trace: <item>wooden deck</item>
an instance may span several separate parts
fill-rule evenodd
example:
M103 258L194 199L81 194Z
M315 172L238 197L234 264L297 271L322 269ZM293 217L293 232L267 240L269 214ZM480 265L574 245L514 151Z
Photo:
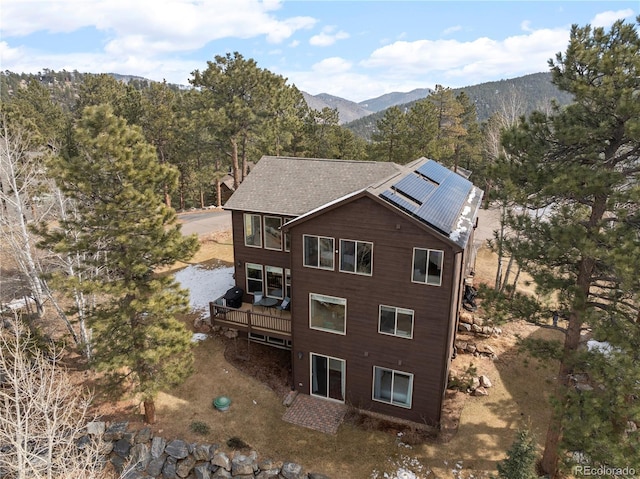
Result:
M291 338L291 313L288 311L281 311L274 308L262 308L258 306L254 307L249 303L243 303L240 308L232 308L218 304L215 302L209 302L212 324L232 328L249 333L259 334L286 340Z

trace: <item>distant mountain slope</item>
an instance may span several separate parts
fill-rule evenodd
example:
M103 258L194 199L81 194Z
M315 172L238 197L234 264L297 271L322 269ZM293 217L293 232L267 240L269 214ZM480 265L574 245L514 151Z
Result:
M512 88L521 93L525 102L525 114L530 114L533 110L544 108L552 99L563 105L570 103L572 99L571 95L560 91L551 82L551 73L543 72L510 79L491 82L460 88L452 89L456 95L464 91L475 104L479 121L485 121L493 114L500 109L500 102ZM376 124L384 115L384 109L373 114L358 119L344 125L359 136L369 139L376 128ZM401 103L394 103L404 109L407 109L422 98L418 98ZM403 94L399 94L394 98L401 100ZM403 95L412 95L412 91Z
M419 100L429 95L433 91L428 88L422 88L413 90L407 93L397 92L388 93L378 97L360 102L359 105L365 109L375 113L384 110L393 106Z
M340 124L344 124L374 113L374 110L370 110L366 109L359 104L352 101L324 93L316 95L311 95L303 91L302 93L305 100L310 108L321 111L323 108L338 109Z

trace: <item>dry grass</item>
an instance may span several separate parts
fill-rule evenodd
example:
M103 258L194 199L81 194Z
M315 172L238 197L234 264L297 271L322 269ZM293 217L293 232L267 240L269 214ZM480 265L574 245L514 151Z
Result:
M372 420L369 424L343 423L335 437L293 425L282 420L285 408L282 404L282 392L278 393L231 365L225 358L225 347L234 347L234 342L220 337L210 337L194 346L195 373L179 387L160 393L157 400L158 423L153 426L154 432L168 438L180 437L188 441L215 443L230 451L226 443L231 437L237 437L255 449L262 458L301 463L307 471L321 472L335 479L367 479L376 470L380 478L385 473L393 474L401 464L422 465L422 471L430 469L439 477L452 477L452 471L457 463L462 465L462 472L455 477L488 477L496 472L496 462L503 459L514 438L517 429L524 426L530 427L539 440L543 440L549 415L547 398L557 371L557 364L551 361L541 362L516 349L517 337L541 337L559 339L560 332L540 328L521 321L505 325L502 337L487 340L498 353L496 360L478 358L468 355L459 355L452 366L459 371L472 362L480 374L486 374L494 384L487 397L457 396L457 408L461 411L458 430L445 444L441 438L411 441L411 447L406 447L392 430L379 431ZM214 257L231 263L233 256L230 236L220 234L205 240L194 262L211 261ZM139 406L135 401L103 402L99 410L110 420L129 420L132 427L142 426ZM495 272L495 255L483 247L478 254L477 279L492 283ZM214 410L212 400L222 393L233 399L230 409L224 413ZM204 436L191 430L191 424L196 421L206 424L211 432ZM193 325L193 318L189 316L183 318L188 325Z

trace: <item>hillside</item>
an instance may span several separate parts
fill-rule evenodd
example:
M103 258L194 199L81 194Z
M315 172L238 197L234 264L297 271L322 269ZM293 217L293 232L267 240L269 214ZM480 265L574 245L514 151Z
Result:
M479 84L452 90L457 94L464 91L475 104L479 121L485 121L495 112L499 110L501 102L512 88L522 94L525 104L525 113L528 114L537 109L545 108L553 99L562 105L569 104L572 100L570 95L557 89L551 82L551 73L543 72L515 78ZM370 139L371 134L375 129L376 122L384 116L384 109L372 114L343 125L359 136ZM429 91L421 98L410 99L411 95L418 90L404 94L397 94L394 98L398 103L389 104L389 107L397 105L404 109L409 108L417 101L427 96Z

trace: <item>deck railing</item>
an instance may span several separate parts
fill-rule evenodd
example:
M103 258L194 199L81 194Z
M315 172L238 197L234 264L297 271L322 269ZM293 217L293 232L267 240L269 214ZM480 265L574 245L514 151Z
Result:
M285 317L251 311L233 308L219 304L217 302L209 302L212 323L235 328L239 330L272 336L284 339L290 339L291 335L291 320Z

